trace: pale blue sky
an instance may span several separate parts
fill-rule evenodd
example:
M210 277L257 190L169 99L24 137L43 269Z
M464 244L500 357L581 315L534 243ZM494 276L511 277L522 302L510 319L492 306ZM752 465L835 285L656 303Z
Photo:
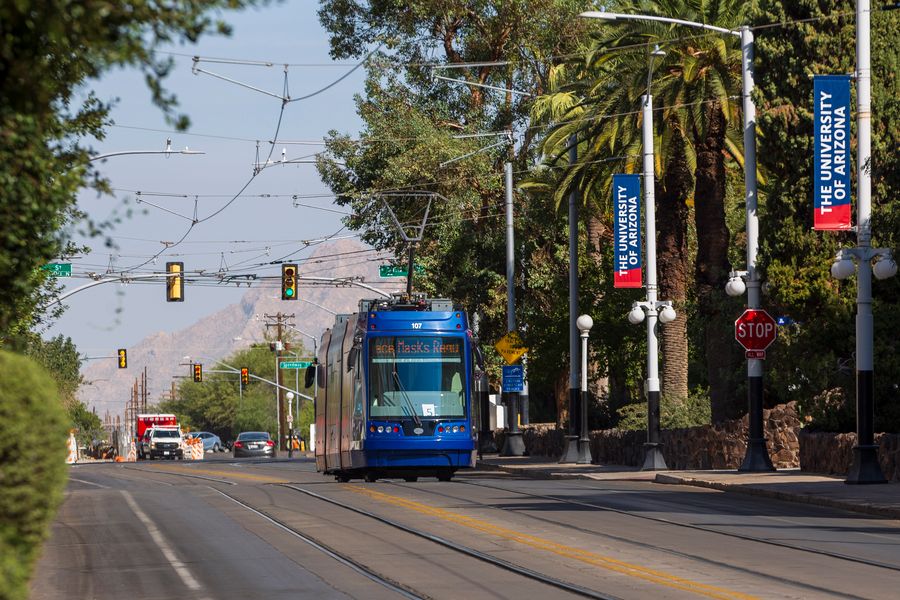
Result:
M197 46L175 47L177 66L166 82L193 121L189 133L242 138L246 141L142 130L131 127L168 130L160 110L152 106L139 72L119 70L90 86L102 99L120 98L112 115L117 125L108 129L108 139L94 145L98 153L132 150L162 150L169 136L174 148L188 147L206 152L204 156L121 156L108 159L98 167L116 189L185 194L188 198L146 196L147 201L190 217L194 210L194 195L220 195L224 197L197 199L199 219L217 210L251 178L258 140L262 160L267 156L281 106L279 99L203 74L191 74L191 55L272 62L272 68L203 62L204 69L280 94L284 79L284 63L332 63L328 55L328 39L316 16L317 2L304 0L226 15L235 30L230 38L207 37ZM239 262L257 263L278 258L302 247L297 241L315 239L334 234L341 227L339 215L323 210L294 206L290 195L329 193L311 164L267 168L248 186L245 195L289 195L281 198L239 198L218 216L195 227L185 241L142 270L162 271L167 260L184 261L186 270L218 270L223 259L231 269ZM91 355L111 355L117 347L129 347L153 332L177 330L230 303L237 302L246 289L230 286L186 288L184 303L166 303L164 285L108 283L79 293L66 300L68 311L45 335L70 335L81 352ZM72 262L75 273L105 272L112 253L116 270L141 263L162 248L160 241L177 241L190 226L190 221L145 204L135 206L134 192L117 191L114 199L83 192L78 204L95 219L106 219L115 209L137 208L112 231L119 249L105 248L101 239L88 240L94 252ZM363 88L364 69L360 69L331 89L311 99L287 104L278 138L284 140L321 140L330 128L356 135L360 126L352 96ZM346 66L288 67L289 94L296 98L325 87L352 68ZM272 159L280 159L283 146L289 159L311 154L323 148L315 145L278 145ZM316 207L335 209L328 197L300 201ZM280 273L279 266L255 270L267 276ZM85 278L65 281L71 289L85 283Z

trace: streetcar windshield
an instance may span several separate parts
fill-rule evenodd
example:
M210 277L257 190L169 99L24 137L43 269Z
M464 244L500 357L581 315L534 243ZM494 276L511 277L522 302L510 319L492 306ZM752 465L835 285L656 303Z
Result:
M410 336L383 336L369 339L369 392L368 405L370 418L446 418L460 418L465 416L465 380L464 341L462 337Z

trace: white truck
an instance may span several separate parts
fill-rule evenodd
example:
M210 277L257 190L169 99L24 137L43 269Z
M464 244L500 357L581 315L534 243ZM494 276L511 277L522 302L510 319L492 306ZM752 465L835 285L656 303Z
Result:
M138 456L142 459L176 459L183 460L184 454L180 425L156 425L145 430L143 437L139 440Z

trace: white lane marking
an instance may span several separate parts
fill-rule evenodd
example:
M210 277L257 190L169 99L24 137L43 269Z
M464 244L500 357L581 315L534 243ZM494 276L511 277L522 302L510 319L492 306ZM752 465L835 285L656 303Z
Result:
M89 481L76 478L72 477L69 477L69 480L84 484L95 486L104 489L110 489L110 487L108 486Z
M187 566L178 559L161 532L154 523L138 505L132 496L128 491L120 490L129 506L134 513L144 525L151 537L184 583L191 590L199 590L203 588L193 576Z

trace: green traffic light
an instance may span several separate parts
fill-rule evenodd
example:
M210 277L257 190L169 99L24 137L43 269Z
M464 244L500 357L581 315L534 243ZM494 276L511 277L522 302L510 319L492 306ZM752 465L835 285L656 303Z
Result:
M285 291L285 295L289 297L292 297L294 294L294 290L290 288L287 288Z

